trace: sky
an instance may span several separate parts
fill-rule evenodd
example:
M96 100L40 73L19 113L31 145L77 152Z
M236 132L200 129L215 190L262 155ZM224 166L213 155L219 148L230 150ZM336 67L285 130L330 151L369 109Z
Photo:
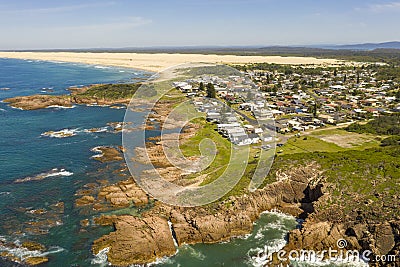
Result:
M176 46L256 46L289 45L345 44L371 42L400 41L400 1L370 0L204 0L77 0L64 1L60 0L20 0L16 1L0 0L0 50L32 49L105 48Z

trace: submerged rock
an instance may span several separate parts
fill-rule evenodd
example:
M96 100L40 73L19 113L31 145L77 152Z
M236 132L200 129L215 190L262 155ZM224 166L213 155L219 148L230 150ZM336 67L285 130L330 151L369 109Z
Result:
M37 265L48 262L50 260L46 257L30 257L26 259L25 258L24 263L32 266Z
M46 249L47 248L43 245L36 242L30 241L27 241L23 242L21 246L24 248L25 248L32 251L34 250L41 251L45 251Z
M94 203L95 202L95 198L92 196L84 196L80 198L75 201L75 205L78 207L89 205Z

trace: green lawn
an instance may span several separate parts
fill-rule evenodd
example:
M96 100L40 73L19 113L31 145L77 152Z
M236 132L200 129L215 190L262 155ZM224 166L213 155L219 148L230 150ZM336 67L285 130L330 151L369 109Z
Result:
M194 178L200 175L212 173L202 184L206 184L212 181L217 177L223 173L226 167L229 162L231 151L231 143L227 139L222 137L215 129L215 125L208 123L203 119L197 119L193 122L200 124L201 128L197 132L195 136L187 141L181 145L181 150L184 156L188 157L201 155L199 148L200 143L207 138L211 139L214 143L217 149L217 153L213 162L209 167L200 173L197 173L190 176L187 178ZM213 148L211 147L205 147L205 150Z
M289 154L303 153L314 152L336 152L344 149L335 144L326 142L318 138L311 136L301 136L299 137L293 137L288 140L281 148L277 147L277 152L282 155Z
M305 135L304 134L299 137L291 137L282 148L277 148L278 154L293 154L297 153L320 152L337 152L349 150L363 150L378 147L380 143L380 140L384 137L368 134L364 134L350 133L342 129L325 129L321 130L318 130Z
M215 129L215 125L207 122L203 119L198 119L193 122L202 124L202 128L198 130L195 136L180 146L183 155L187 157L194 156L200 156L199 144L205 139L208 138L212 140L216 146L217 152L213 162L205 169L202 172L193 174L186 177L189 179L193 179L202 175L205 175L205 180L199 185L203 186L211 183L224 174L227 182L225 185L231 187L231 181L235 181L235 179L240 179L231 191L222 198L225 199L232 195L239 195L245 192L249 186L251 179L259 161L259 158L254 157L259 153L259 149L254 146L247 147L245 146L232 148L232 145L229 140L221 136ZM204 146L203 149L211 149L211 147ZM247 161L247 164L243 165L245 160ZM234 154L234 156L231 155L231 150ZM229 168L228 171L228 164L231 164ZM263 156L267 155L272 156L266 153Z

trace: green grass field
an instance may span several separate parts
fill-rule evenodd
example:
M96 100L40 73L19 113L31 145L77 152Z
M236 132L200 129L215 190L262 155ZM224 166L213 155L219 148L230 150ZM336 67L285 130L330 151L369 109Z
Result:
M337 152L351 150L363 150L371 148L378 147L382 138L385 137L368 134L363 134L351 133L341 129L325 129L321 130L315 131L306 135L302 135L299 137L291 137L283 147L277 149L278 154L282 155L299 153L322 152Z

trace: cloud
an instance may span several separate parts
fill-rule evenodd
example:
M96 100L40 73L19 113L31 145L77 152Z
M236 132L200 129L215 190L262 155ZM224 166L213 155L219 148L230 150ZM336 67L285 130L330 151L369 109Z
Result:
M382 3L370 4L365 8L356 8L356 11L364 11L366 10L378 13L398 11L400 11L400 2L389 2L385 3Z
M87 31L91 31L95 30L108 31L128 29L134 28L152 23L152 20L137 16L138 17L121 17L117 19L112 19L106 22L93 24L78 25L74 26L59 27L56 29L60 30L64 30Z
M41 14L58 13L87 9L94 8L107 7L115 5L115 2L97 2L99 3L87 4L72 5L64 6L57 6L53 7L37 8L26 9L10 10L6 10L0 11L0 13L5 14Z

